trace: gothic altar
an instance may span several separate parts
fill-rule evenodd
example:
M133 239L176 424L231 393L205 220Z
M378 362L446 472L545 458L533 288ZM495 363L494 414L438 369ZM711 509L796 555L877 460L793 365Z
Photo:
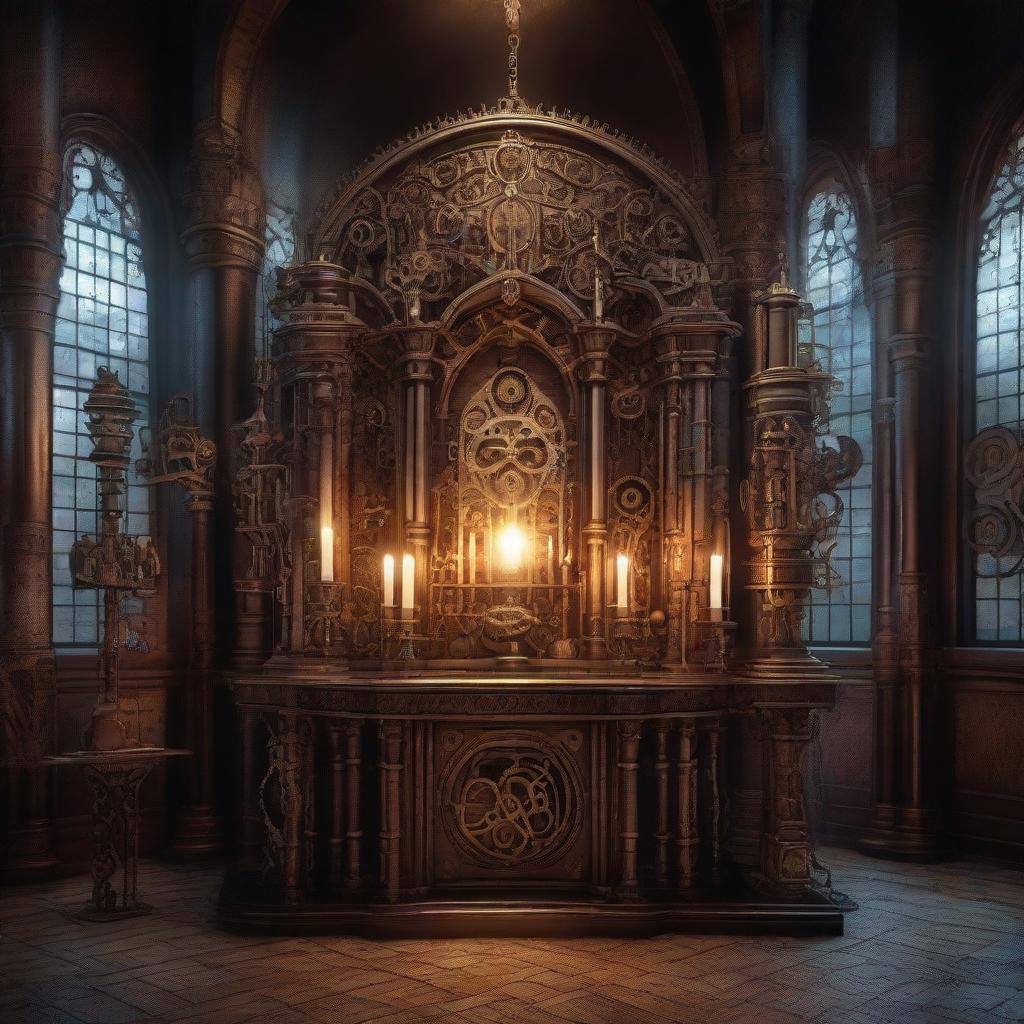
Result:
M320 208L307 251L318 257L280 271L272 345L256 371L256 414L239 426L232 474L237 527L234 697L240 718L243 778L243 865L226 880L219 915L227 926L283 930L352 930L376 935L652 932L660 929L842 931L842 916L816 883L801 776L814 710L832 706L835 680L804 648L800 627L808 590L827 576L823 555L843 509L834 488L858 469L860 453L847 437L824 444L830 378L803 356L799 297L784 277L756 298L748 337L730 315L729 273L701 189L604 125L528 106L513 92L499 107L440 120L380 153ZM744 381L733 367L742 345Z

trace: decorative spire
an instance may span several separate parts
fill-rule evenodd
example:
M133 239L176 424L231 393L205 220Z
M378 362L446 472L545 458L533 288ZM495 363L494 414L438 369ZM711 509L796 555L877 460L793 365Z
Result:
M508 69L508 92L509 98L514 99L518 97L518 52L520 41L519 33L520 21L521 0L504 0L506 24L509 32L508 41L509 46Z

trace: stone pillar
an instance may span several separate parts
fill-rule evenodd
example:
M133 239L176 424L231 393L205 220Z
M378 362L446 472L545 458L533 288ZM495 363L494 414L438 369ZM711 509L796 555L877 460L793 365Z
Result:
M36 4L3 3L4 30L0 42L0 437L0 519L2 526L0 641L0 761L3 775L0 822L0 871L9 878L31 878L48 871L54 864L46 769L38 767L39 758L51 752L55 673L51 626L52 347L62 253L58 199L62 177L59 132L59 58L58 23L53 3L42 0Z
M603 659L608 657L606 618L608 599L606 592L607 520L606 442L608 359L616 328L611 325L596 323L578 327L582 350L579 374L582 385L581 403L584 438L584 458L580 461L586 497L586 520L581 534L586 548L586 586L584 598L585 635L582 639L583 657L591 659Z
M752 132L734 139L722 180L719 209L724 254L733 259L732 282L732 314L742 328L744 339L737 349L733 370L739 379L747 379L754 371L750 340L754 326L755 299L766 289L779 263L779 255L785 235L785 182L776 165L770 137L765 133ZM750 647L758 626L745 604L732 595L730 614L739 624L738 647ZM732 445L732 459L743 465L750 465L750 431L742 430ZM735 526L734 536L746 539L746 522L733 496L730 515ZM733 552L731 560L735 568L751 551L742 539ZM733 408L733 415L742 416L741 409Z
M429 615L429 569L431 534L430 511L430 494L432 450L431 409L432 360L434 340L434 331L419 324L396 332L399 348L401 400L404 432L401 484L404 531L403 540L407 551L414 555L416 566L415 584L416 600L421 629L426 629ZM396 588L400 587L401 559L396 559ZM401 599L396 589L396 601Z
M933 621L936 478L933 450L921 440L935 434L934 403L927 401L933 379L934 232L932 179L933 147L928 140L910 140L874 148L871 161L877 244L874 285L877 312L876 361L884 366L875 379L884 389L876 394L875 439L877 456L876 573L876 693L874 834L864 839L865 850L903 858L930 859L939 854L936 778L929 764L939 735L937 719L938 679L932 668L928 636Z
M181 236L188 268L188 315L192 316L193 378L198 423L202 431L213 438L220 454L217 465L212 523L212 603L210 629L221 661L228 659L234 634L233 538L234 522L231 484L235 467L233 426L249 412L254 361L254 308L257 276L263 256L264 202L258 174L241 159L238 133L213 117L197 124L185 200L186 228ZM198 856L215 852L220 845L211 786L192 776L172 847L179 855ZM210 736L213 726L209 686L205 699L199 691L191 693L191 702L208 717L204 725L194 722L195 736ZM195 691L210 674L199 670L187 684ZM199 515L192 520L193 532L203 528Z
M216 477L214 594L221 661L229 655L234 621L232 479L235 468L234 426L252 411L255 356L254 326L257 279L263 261L265 204L258 173L243 160L238 132L213 117L196 125L185 203L186 226L182 238L189 273L187 315L193 319L193 382L199 426L207 436L212 436L220 453Z

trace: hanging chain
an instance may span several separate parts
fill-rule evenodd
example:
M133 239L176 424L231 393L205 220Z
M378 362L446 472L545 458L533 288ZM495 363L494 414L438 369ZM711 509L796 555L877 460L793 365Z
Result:
M519 33L521 0L504 0L506 23L509 30L508 42L509 46L508 73L509 97L518 97L518 53L520 41Z

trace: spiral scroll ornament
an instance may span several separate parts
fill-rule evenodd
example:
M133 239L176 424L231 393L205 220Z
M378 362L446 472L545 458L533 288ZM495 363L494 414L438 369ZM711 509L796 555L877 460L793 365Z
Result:
M966 528L968 545L979 555L990 556L986 560L995 571L985 575L1010 575L1018 571L1024 558L1024 435L998 425L982 431L969 443L965 457L965 473L975 493Z
M450 762L442 778L445 825L451 839L464 855L481 867L498 869L528 864L542 866L565 852L580 834L583 814L583 784L573 753L582 743L582 737L574 731L553 738L540 733L503 732L480 736Z

